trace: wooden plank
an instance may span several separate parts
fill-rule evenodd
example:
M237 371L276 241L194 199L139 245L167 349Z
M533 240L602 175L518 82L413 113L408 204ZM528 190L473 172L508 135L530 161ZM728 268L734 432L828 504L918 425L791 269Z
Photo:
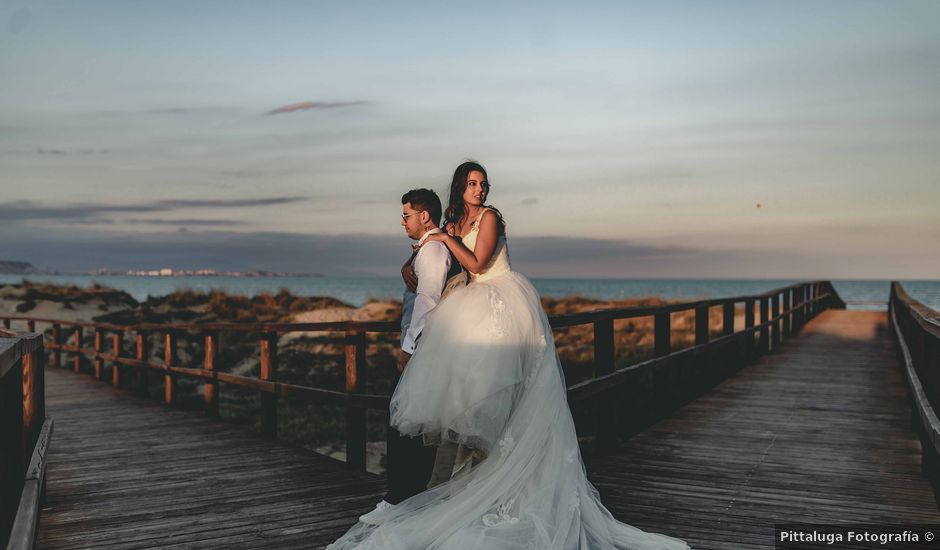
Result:
M209 332L204 335L204 369L213 373L217 370L218 347L220 340L220 333ZM219 390L217 377L205 380L204 387L204 395L205 409L207 416L214 417L219 417Z
M829 310L806 325L803 334L776 353L763 358L621 446L618 453L593 459L588 472L612 513L636 526L674 524L665 533L699 543L695 548L772 548L772 528L775 522L934 523L940 519L934 495L919 467L919 447L909 423L909 406L903 380L895 364L890 341L884 337L885 313Z
M81 326L77 326L74 330L75 347L76 351L74 354L74 371L77 373L81 372L82 353L80 351L83 346L83 331Z
M136 343L135 350L136 350L135 357L138 362L146 362L149 356L148 341L148 334L143 331L136 331L135 338ZM136 375L136 390L139 395L146 396L148 393L148 373L146 369L139 368L135 369Z
M602 395L594 410L595 420L595 432L597 439L598 450L605 452L613 448L617 444L618 423L617 412L618 408L617 401L618 396L615 392L609 391ZM615 353L614 324L613 320L596 321L593 325L594 357L594 377L607 375L614 372Z
M670 354L671 344L671 314L668 312L657 312L654 317L654 355L658 357L664 356Z
M52 331L51 336L53 347L57 346L61 344L61 324L55 323L52 327ZM56 349L52 353L52 364L53 368L62 368L61 356L61 352Z
M112 332L112 358L117 359L121 358L122 348L123 332L117 331ZM121 388L121 367L120 363L116 361L112 361L112 385L117 388Z
M177 337L175 331L169 330L164 333L164 366L169 367L176 363L177 351ZM175 377L172 373L168 372L164 376L164 404L170 405L173 404L175 396L175 385L176 381Z
M53 429L53 422L51 418L46 418L43 424L38 438L32 451L29 465L27 469L18 508L10 534L7 548L22 550L30 550L34 547L40 516L40 507L46 475L46 456Z
M682 538L698 549L772 548L773 523L785 521L940 523L932 491L920 471L919 445L910 425L906 389L884 329L885 313L829 310L807 324L800 337L754 363L605 456L594 457L588 465L589 476L615 517L637 527ZM251 434L238 427L189 411L166 408L66 371L48 371L49 414L57 417L56 445L50 451L48 505L44 508L39 537L42 548L317 548L332 542L374 505L384 491L382 478L346 468L342 463ZM361 360L355 333L347 342L353 363ZM356 375L355 391L365 391Z
M770 297L764 297L759 300L760 310L760 319L761 323L759 331L759 340L758 353L762 355L770 351L770 327L769 323L770 317Z
M734 333L735 306L735 302L728 301L723 304L722 309L722 335L730 335Z
M366 409L347 402L346 413L346 437L347 467L364 470L366 463L367 419ZM345 389L347 393L359 393L365 389L366 376L365 359L365 332L350 331L346 333L345 356Z
M95 355L94 366L94 375L97 380L101 380L103 363L101 357L103 333L100 329L96 328L93 334L93 342Z
M290 530L303 527L338 538L361 514L371 509L385 491L382 477L347 470L343 463L285 444L268 441L227 422L207 419L190 411L168 409L105 385L95 384L93 378L64 372L49 380L50 413L57 416L57 438L49 459L49 496L41 518L40 548L165 548L170 542L182 545L205 544L217 539L237 548L246 546L236 541L258 541L261 547L281 547L278 540L289 539ZM256 537L259 530L268 529L281 536ZM99 418L113 418L114 422L102 423Z
M267 382L277 382L277 345L278 339L276 333L267 333L260 339L260 380ZM262 432L266 437L277 438L277 410L278 396L275 384L275 392L261 392L261 410Z

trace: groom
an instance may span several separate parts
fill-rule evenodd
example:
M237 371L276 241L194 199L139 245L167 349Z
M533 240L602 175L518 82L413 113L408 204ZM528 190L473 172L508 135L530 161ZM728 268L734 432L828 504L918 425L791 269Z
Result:
M397 353L397 369L399 374L403 372L415 349L429 313L441 299L448 278L460 270L459 263L453 261L446 245L437 240L422 246L429 235L441 232L439 225L442 213L441 203L436 193L428 189L413 189L402 196L402 224L408 237L418 242L413 245L413 253L403 268L402 273L409 287L404 294L401 328L401 346ZM422 438L403 436L389 424L386 428L387 438L386 463L388 491L374 511L361 517L360 521L369 522L369 517L421 492L427 488L434 467L437 448L424 445Z

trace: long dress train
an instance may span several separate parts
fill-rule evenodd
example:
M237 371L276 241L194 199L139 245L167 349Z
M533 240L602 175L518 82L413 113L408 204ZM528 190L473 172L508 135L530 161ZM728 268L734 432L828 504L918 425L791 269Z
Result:
M456 442L482 450L488 457L474 468L373 517L370 523L357 523L328 549L393 550L573 550L674 550L690 548L683 540L647 532L617 521L601 503L597 492L587 479L566 394L563 371L555 349L552 332L536 291L525 277L511 270L505 238L500 236L491 262L469 285L451 293L431 313L415 351L390 402L391 423L403 434L423 437L428 444ZM476 241L479 216L463 243L472 250Z

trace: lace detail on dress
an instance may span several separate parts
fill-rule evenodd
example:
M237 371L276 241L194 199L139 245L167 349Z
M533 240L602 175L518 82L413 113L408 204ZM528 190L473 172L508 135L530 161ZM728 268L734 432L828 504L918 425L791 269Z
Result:
M492 315L493 321L489 328L491 336L497 338L501 338L507 335L509 331L509 319L507 313L507 306L494 287L488 290L488 295L492 310Z
M566 463L573 463L578 453L578 449L579 448L575 447L564 452L564 459Z
M516 499L515 497L510 499L499 504L496 508L495 512L486 514L482 516L482 520L483 524L489 527L495 526L504 523L518 523L518 517L511 516L511 511Z
M479 229L479 225L485 212L489 209L485 207L482 212L471 222L471 227L468 233Z
M575 492L572 499L568 502L567 511L569 514L574 514L580 506L580 498L579 493Z
M540 333L538 339L535 351L535 359L523 383L523 387L526 388L530 387L539 369L547 347L547 341L544 333Z
M515 441L511 434L511 429L508 427L503 438L499 440L498 445L500 450L501 456L506 457L515 445Z

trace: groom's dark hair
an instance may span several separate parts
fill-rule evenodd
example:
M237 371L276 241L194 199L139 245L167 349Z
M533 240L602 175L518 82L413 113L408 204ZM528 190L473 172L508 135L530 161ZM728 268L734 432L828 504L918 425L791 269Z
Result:
M404 194L401 200L403 205L410 203L413 209L420 211L425 211L429 213L430 217L434 224L439 226L442 214L442 207L441 202L438 196L433 190L421 188L411 190Z

